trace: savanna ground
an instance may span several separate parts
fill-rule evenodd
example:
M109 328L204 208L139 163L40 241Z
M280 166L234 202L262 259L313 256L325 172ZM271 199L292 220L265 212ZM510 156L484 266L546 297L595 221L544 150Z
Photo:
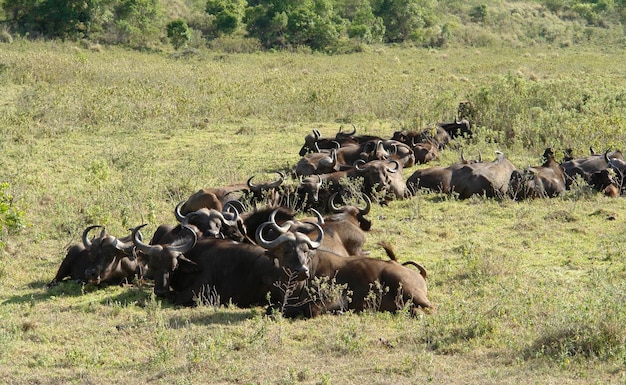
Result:
M598 151L623 147L626 142L626 66L623 51L589 47L511 49L503 48L432 50L380 47L362 53L342 56L273 53L225 54L203 51L186 58L105 48L95 51L69 43L18 41L0 45L0 182L7 182L17 226L2 230L5 247L0 255L0 376L6 384L97 384L106 383L193 384L201 383L286 384L468 384L622 384L626 383L626 263L624 259L626 220L623 198L609 200L580 184L561 198L523 202L475 197L465 201L426 193L370 211L373 226L366 245L373 258L387 258L375 242L389 240L402 260L416 260L428 269L429 296L439 313L420 317L371 313L321 317L307 321L265 318L264 310L215 307L177 308L152 297L150 285L97 288L68 283L46 290L69 245L79 241L83 229L90 224L103 224L112 235L127 236L129 227L148 222L147 234L162 223L173 223L173 206L200 188L242 182L252 175L262 181L295 164L304 136L316 127L327 137L354 124L360 133L388 136L400 128L419 129L438 121L454 119L458 101L471 100L476 107L476 138L455 143L469 157L492 159L494 150L503 150L518 168L539 164L544 147L570 148L585 156L590 145ZM435 164L447 165L459 159L457 150L447 149ZM405 178L420 166L405 170Z

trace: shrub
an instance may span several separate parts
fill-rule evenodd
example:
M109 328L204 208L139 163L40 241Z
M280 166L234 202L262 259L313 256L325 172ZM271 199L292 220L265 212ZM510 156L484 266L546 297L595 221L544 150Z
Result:
M8 183L4 182L0 184L0 247L4 246L3 239L3 234L6 232L15 232L25 228L24 219L24 212L13 205L13 196L7 191L10 187Z
M186 22L181 19L177 19L167 24L167 35L171 43L174 47L177 50L187 45L187 44L191 39L191 32Z

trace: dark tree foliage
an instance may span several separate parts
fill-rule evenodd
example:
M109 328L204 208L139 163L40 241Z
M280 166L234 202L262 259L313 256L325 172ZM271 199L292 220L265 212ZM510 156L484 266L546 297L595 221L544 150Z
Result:
M207 40L229 35L257 40L267 49L274 49L306 47L323 52L346 52L345 47L357 47L362 43L399 43L410 42L421 46L440 47L454 40L456 31L466 23L480 24L480 28L489 28L507 15L498 5L489 2L468 4L457 0L210 0L193 0L195 16L175 16L201 32ZM167 24L175 21L164 19L160 7L168 2L158 0L0 0L0 4L5 18L4 22L12 33L38 38L85 38L109 44L121 44L139 48L152 46L161 42L165 31L175 47L184 45L189 27L175 31ZM626 21L626 0L538 0L545 10L567 21L582 22L590 27L617 28ZM531 26L527 35L533 39L544 36ZM585 33L591 35L593 31L587 29Z
M92 18L92 10L95 4L93 0L6 0L3 5L9 23L13 29L22 34L32 34L36 36L42 36L56 38L65 38L84 37L89 35Z
M219 34L231 34L237 31L242 26L242 22L244 17L247 4L244 0L207 0L206 12L214 17L213 25Z
M166 28L168 37L174 48L178 50L186 45L191 38L191 32L186 22L182 19L176 19L167 24Z

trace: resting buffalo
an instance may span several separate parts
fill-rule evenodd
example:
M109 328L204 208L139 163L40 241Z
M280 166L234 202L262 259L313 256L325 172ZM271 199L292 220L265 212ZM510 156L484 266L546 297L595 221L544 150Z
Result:
M453 122L446 122L438 123L438 126L442 128L449 134L452 139L459 137L466 137L470 138L472 135L471 125L469 121L465 119L460 120L456 120Z
M136 276L141 278L143 271L143 262L134 256L133 251L134 246L129 237L119 238L106 234L104 227L97 225L87 227L83 232L81 244L74 245L69 249L54 278L47 286L54 286L68 277L71 281L88 282L98 285L103 284L118 284L130 281ZM92 229L102 228L100 235L90 240L88 234Z
M403 199L409 197L410 195L403 177L403 169L397 161L374 160L366 163L358 162L355 165L355 175L364 179L364 193L373 198L375 192L381 193L388 197L399 199Z
M543 153L544 162L541 166L529 167L521 171L515 169L512 173L510 183L510 194L512 198L520 200L530 198L543 198L560 196L564 194L566 190L565 183L565 175L563 169L555 159L554 149L548 148Z
M287 271L292 273L291 277L299 283L295 289L293 295L283 306L283 315L287 317L295 317L299 315L306 317L313 317L326 312L352 310L359 312L368 309L394 312L409 307L414 314L418 309L431 309L432 305L428 299L425 277L425 270L417 271L402 265L395 261L384 261L372 258L351 256L344 257L329 253L319 253L324 233L319 224L310 223L317 236L314 241L307 235L302 224L291 222L280 226L268 221L256 231L257 243L267 249L267 255ZM264 233L265 226L275 230L281 235L267 240ZM336 297L321 287L334 284L341 292Z
M597 171L607 168L612 159L623 159L623 154L619 151L607 151L602 154L597 154L593 153L587 157L577 158L561 163L566 177L566 188L569 188L578 175L588 182L590 175Z
M605 195L611 197L617 197L621 195L621 184L616 177L614 169L604 169L595 172L591 174L588 181L590 186L595 190L601 192Z
M223 204L230 200L239 198L234 194L252 194L252 201L255 202L261 201L266 198L264 194L273 191L283 183L285 176L279 172L279 179L275 181L258 185L252 183L253 176L249 178L245 184L235 184L230 186L202 189L191 195L187 200L180 208L180 212L184 215L203 208L215 209L222 212ZM271 197L271 199L276 199L276 197Z
M297 176L305 176L328 173L340 170L340 164L337 159L337 149L333 149L328 152L318 152L310 153L302 157L297 163L294 171Z
M415 151L415 147L422 143L432 143L440 150L444 149L449 143L451 139L450 135L441 127L437 125L437 126L420 131L415 131L403 130L394 132L392 139L406 144Z
M170 298L174 304L189 306L201 303L214 305L218 304L223 305L232 304L242 307L246 307L269 304L268 299L278 302L282 300L282 293L274 283L280 281L284 272L265 255L265 250L257 245L237 243L229 240L209 238L196 239L192 235L191 246L185 253L185 258L178 261L176 268L170 274L168 287L159 291L161 295ZM137 247L145 253L151 255L151 260L171 258L167 251L168 245L147 245L137 241ZM184 238L183 244L187 244L188 240ZM192 230L189 234L195 234Z
M157 228L151 240L149 245L144 244L139 230L147 224L143 224L134 228L131 233L133 242L141 254L142 259L147 261L148 269L147 273L154 281L154 291L155 295L163 297L170 297L170 274L177 269L181 261L186 261L185 253L192 249L195 245L197 238L197 234L195 230L188 226L179 226L162 225Z
M458 194L460 199L466 199L474 195L483 195L486 197L507 197L511 175L516 168L505 156L502 152L496 151L497 157L491 162L484 162L468 164L454 170L451 177L451 185L454 192Z
M193 225L203 237L220 238L228 238L237 241L242 242L246 239L244 225L237 209L232 206L232 201L228 201L223 207L229 207L229 211L223 212L214 209L202 208L183 216L180 211L180 207L183 202L176 206L175 215L178 221L183 225Z
M339 194L335 193L329 200L332 209L334 214L324 217L324 223L322 227L325 232L334 232L341 241L348 254L354 256L367 255L368 253L363 251L362 248L366 240L365 232L371 229L371 221L365 217L369 212L371 208L371 202L367 195L362 195L366 205L363 208L351 205L340 206L336 201Z
M426 189L435 192L449 194L453 192L451 181L453 171L469 164L482 162L482 160L469 160L465 159L461 151L461 160L458 162L446 167L437 166L421 169L414 172L406 181L407 186L413 195L417 193L420 189Z

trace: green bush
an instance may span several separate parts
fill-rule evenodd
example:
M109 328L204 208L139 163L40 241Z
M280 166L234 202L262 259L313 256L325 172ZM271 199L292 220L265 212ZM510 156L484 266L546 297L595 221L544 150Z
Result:
M24 220L24 212L13 205L13 196L8 192L9 184L5 182L0 183L0 249L4 247L4 234L19 231L25 227Z
M174 47L177 50L184 47L191 39L191 32L186 22L182 19L177 19L167 24L167 35L171 43Z

